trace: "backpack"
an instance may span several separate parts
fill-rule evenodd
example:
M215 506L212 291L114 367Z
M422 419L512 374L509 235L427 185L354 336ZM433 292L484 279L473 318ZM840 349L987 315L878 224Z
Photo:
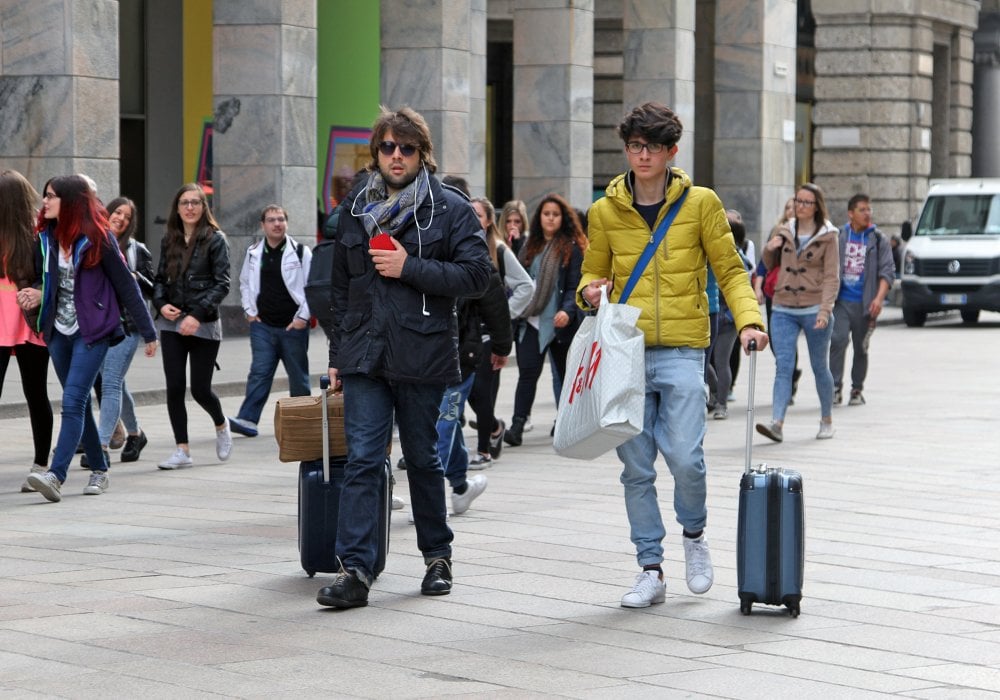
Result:
M305 286L305 295L312 315L327 335L332 336L333 329L331 289L334 240L341 211L338 206L328 219L323 228L323 239L314 246L312 252L312 262Z

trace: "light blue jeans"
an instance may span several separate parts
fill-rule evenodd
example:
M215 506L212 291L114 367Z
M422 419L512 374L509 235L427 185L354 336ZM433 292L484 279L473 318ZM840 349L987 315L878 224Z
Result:
M707 519L706 498L706 469L702 444L706 429L705 407L707 398L704 376L704 349L686 347L645 349L645 407L643 432L619 447L616 451L624 466L620 479L624 487L626 509L639 566L660 564L663 560L662 542L665 532L655 485L657 474L654 465L658 452L663 455L674 480L674 509L677 522L690 533L703 530Z
M444 468L445 477L453 488L467 482L468 456L460 423L460 417L474 382L476 372L472 372L459 385L446 387L440 406L440 412L437 422L437 449L439 458Z
M827 327L815 330L816 314L799 315L786 313L775 306L772 311L770 335L776 362L776 371L773 389L772 420L783 422L786 410L791 397L793 371L795 367L797 342L800 330L804 332L812 370L820 403L822 417L828 417L832 415L833 379L829 364L830 346L835 321L832 315Z
M128 434L136 434L140 431L134 408L134 401L125 384L125 376L135 355L140 340L137 334L133 333L114 346L109 347L101 368L101 398L98 429L101 446L107 446L120 416Z

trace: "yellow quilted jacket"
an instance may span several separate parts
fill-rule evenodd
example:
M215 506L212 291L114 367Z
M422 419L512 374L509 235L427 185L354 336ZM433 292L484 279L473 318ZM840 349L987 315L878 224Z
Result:
M644 332L647 346L684 346L702 348L710 345L708 300L706 292L707 264L711 263L720 287L731 309L738 329L753 326L763 329L763 320L745 268L739 256L721 201L712 189L693 186L687 173L673 167L665 202L657 217L657 226L684 190L690 191L666 236L641 276L627 303L642 309L637 326ZM588 307L579 292L591 281L606 277L614 282L610 301L616 302L641 254L651 237L651 231L640 214L634 208L628 173L615 177L606 189L606 196L595 202L588 213L589 246L584 256L577 300L582 309Z

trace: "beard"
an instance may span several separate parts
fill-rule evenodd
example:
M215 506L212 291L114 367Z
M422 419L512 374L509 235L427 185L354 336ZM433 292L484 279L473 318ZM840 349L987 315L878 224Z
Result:
M400 175L395 175L387 168L380 168L380 173L388 188L398 191L404 189L414 181L419 173L419 169L415 169L412 173L406 170Z

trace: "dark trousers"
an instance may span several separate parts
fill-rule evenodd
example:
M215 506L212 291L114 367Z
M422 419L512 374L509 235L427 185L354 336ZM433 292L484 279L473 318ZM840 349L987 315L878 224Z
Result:
M468 403L476 415L477 425L477 451L483 454L488 454L490 437L497 426L495 415L495 404L498 393L499 385L500 370L492 370L492 354L486 349L476 370L473 386L468 398Z
M49 358L48 349L43 345L25 343L12 348L0 348L0 394L8 367L12 349L16 357L24 396L27 404L32 432L34 448L34 464L47 467L52 440L53 426L53 412L47 392L47 378Z
M220 341L182 335L172 331L162 331L160 335L161 351L166 382L168 413L176 444L188 444L187 415L185 401L187 366L190 360L190 389L192 397L212 418L214 426L224 425L226 421L219 399L211 388Z
M552 360L553 382L556 403L558 408L558 394L557 387L561 388L562 382L565 375L569 344L553 340L545 349L539 350L538 331L529 324L525 324L523 336L516 344L519 375L515 393L514 412L515 417L527 418L530 414L536 394L537 382L542 372L545 355L549 354Z

